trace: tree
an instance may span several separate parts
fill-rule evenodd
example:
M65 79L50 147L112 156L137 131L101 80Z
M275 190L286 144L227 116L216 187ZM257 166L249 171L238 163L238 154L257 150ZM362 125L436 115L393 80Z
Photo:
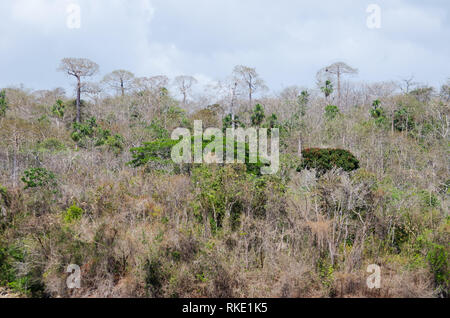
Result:
M440 95L443 100L447 102L449 102L450 100L450 78L447 82L447 84L442 85Z
M98 64L88 59L82 58L65 58L61 60L58 70L63 72L70 76L74 76L77 80L77 87L76 110L76 122L81 123L81 89L82 87L81 80L83 77L87 77L95 75L98 72L99 68Z
M332 77L336 77L337 81L338 101L338 105L340 108L341 104L341 77L345 74L357 74L358 70L354 68L350 67L350 66L343 62L338 62L319 70L318 74L318 78L331 75Z
M121 92L121 96L125 96L125 91L130 89L135 77L133 73L129 71L125 70L116 70L108 74L103 78L103 82L115 90Z
M157 93L161 92L162 89L167 87L169 80L167 76L162 75L158 75L158 76L149 77L145 77L135 78L133 84L138 91L149 91L153 93Z
M400 85L401 90L406 94L407 94L410 92L411 88L417 86L418 83L416 82L414 82L414 75L412 75L408 78L404 78L403 77L402 82Z
M4 117L6 113L7 107L8 109L8 105L7 103L5 90L1 90L0 93L0 117Z
M255 68L251 68L246 66L239 65L234 68L233 73L233 77L235 78L236 82L240 84L245 87L248 91L249 101L249 107L251 107L253 94L258 90L263 90L268 89L264 82L256 71Z
M195 78L191 76L181 75L182 76L177 76L174 80L175 85L183 96L183 105L186 106L187 97L191 90L193 85L194 85L198 82Z
M259 127L263 122L265 118L264 110L262 106L259 104L257 104L254 109L251 118L252 125Z
M326 80L324 85L325 86L321 87L321 90L324 94L327 101L328 101L329 96L334 92L333 86L330 80Z

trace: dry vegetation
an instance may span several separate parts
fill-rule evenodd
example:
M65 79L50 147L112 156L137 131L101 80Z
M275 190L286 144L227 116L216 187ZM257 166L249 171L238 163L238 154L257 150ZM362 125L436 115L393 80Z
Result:
M336 91L325 98L322 91L312 89L302 99L301 88L291 87L278 94L254 99L249 107L248 95L233 91L218 98L183 95L177 100L165 77L135 80L132 88L119 87L118 96L103 89L83 90L81 104L82 126L93 116L96 120L90 135L85 133L86 126L76 128L76 101L67 98L62 90L36 91L11 87L5 89L5 112L0 119L0 284L23 296L84 297L447 297L449 289L449 142L449 87L444 85L440 93L419 87L406 93L398 90L395 83L360 84L342 81L338 114L325 106L336 103ZM229 104L241 123L250 126L255 103L262 104L265 116L258 124L279 127L281 131L281 169L276 176L258 176L247 173L242 165L211 166L203 165L183 173L161 171L151 164L136 168L126 164L132 159L129 149L169 136L175 127L192 127L193 119L202 119L206 126L221 126L227 119ZM298 146L299 135L304 148L338 148L348 150L358 158L361 168L350 173L336 168L320 174L313 170L299 169ZM370 291L366 285L368 264L379 264L382 269L382 288ZM66 286L68 264L80 264L82 274L81 289L70 290Z

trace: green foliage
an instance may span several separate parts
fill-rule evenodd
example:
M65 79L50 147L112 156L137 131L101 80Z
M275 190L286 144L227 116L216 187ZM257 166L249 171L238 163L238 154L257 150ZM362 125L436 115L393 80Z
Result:
M325 258L320 258L317 263L317 270L322 283L325 287L329 289L332 288L334 280L334 269L332 265L327 262Z
M21 180L26 184L25 189L40 187L45 187L52 188L56 187L56 178L53 172L49 171L44 168L30 168L32 169L25 170Z
M151 162L167 165L172 165L171 154L172 148L180 142L179 140L163 139L152 142L146 142L143 146L130 149L133 160L128 163L130 166L137 167L144 166ZM248 143L245 143L244 147L245 151L245 163L248 172L259 175L260 173L260 169L263 165L258 159L257 163L250 163L250 152ZM226 159L226 152L227 140L224 136L222 143L223 143L223 163ZM202 151L212 142L204 140L202 142ZM194 135L191 138L191 153L194 154ZM234 149L236 155L238 147L238 142L234 140Z
M253 126L260 127L263 122L265 118L265 114L262 105L258 104L256 104L256 105L251 116L251 122Z
M66 147L63 142L62 142L57 139L53 138L48 138L50 139L45 139L44 141L38 142L37 146L38 150L43 151L51 151L55 152L62 151L66 149Z
M328 98L333 92L334 91L333 86L330 80L326 80L326 81L323 87L321 87L321 90L324 94L326 99L328 99Z
M386 118L384 109L380 106L381 104L382 103L378 100L375 100L372 105L372 109L370 110L370 114L373 119L375 120L376 124L381 125L385 123L386 123Z
M228 114L228 115L224 117L223 122L223 132L225 133L227 128L232 128L234 123L235 128L244 127L244 125L240 120L238 115L235 115L234 122L232 119L232 114Z
M280 128L280 125L278 121L278 116L277 118L276 114L271 114L271 116L267 118L267 122L266 126L270 129L275 128Z
M411 131L415 128L415 124L414 119L408 110L404 107L403 107L398 110L395 111L394 116L394 128L398 131Z
M334 105L327 105L325 108L325 116L327 120L331 120L335 119L340 112L338 107Z
M305 116L309 101L310 95L308 91L304 89L298 97L297 101L298 107L298 112L295 114L298 116Z
M153 142L146 142L143 146L130 149L132 156L133 160L129 164L135 167L139 167L145 165L151 161L155 161L165 163L171 163L171 149L179 142L178 140L164 139L160 139Z
M52 106L51 111L54 115L60 118L63 118L64 116L65 109L65 105L63 101L59 99L58 99L54 105Z
M6 286L10 288L14 291L25 295L38 297L43 295L43 285L39 279L34 278L39 277L39 273L36 273L32 270L25 273L20 273L16 265L25 262L25 256L24 252L21 248L14 246L5 246L1 243L0 248L0 286Z
M8 108L8 104L6 98L6 94L5 90L1 90L0 93L0 117L4 117Z
M64 221L67 223L72 223L72 222L80 220L84 213L83 209L79 207L74 203L71 207L70 206L64 214Z
M3 201L3 204L7 207L9 207L11 203L11 196L10 196L6 187L0 185L0 203L1 205Z
M347 172L359 169L359 162L357 158L352 154L348 151L340 149L326 149L312 148L310 149L306 149L302 151L303 159L300 169L316 169L319 173L323 173L330 170L334 168L340 168Z
M450 286L450 274L449 261L448 254L444 246L437 244L432 244L431 248L427 255L427 259L431 267L437 285L445 288L447 293Z
M95 147L106 145L109 149L117 154L123 150L123 144L124 140L122 136L118 134L112 135L110 130L104 129L97 124L96 119L93 117L83 123L73 123L73 131L71 135L72 139L80 145L85 147L88 141L91 141Z
M148 128L149 128L152 134L156 139L160 139L167 138L169 137L169 133L167 129L161 124L160 120L156 119L153 119L151 123Z
M71 135L71 138L77 143L88 137L92 137L94 133L94 129L98 126L94 117L91 117L91 118L83 123L76 123L78 122L73 123L73 131Z

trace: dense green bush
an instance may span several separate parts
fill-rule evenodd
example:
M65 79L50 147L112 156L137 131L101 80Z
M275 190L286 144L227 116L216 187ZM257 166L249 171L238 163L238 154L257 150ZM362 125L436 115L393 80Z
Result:
M431 248L427 255L427 259L431 267L437 285L442 288L444 293L449 294L450 282L449 261L448 254L444 246L436 244L432 244Z
M174 163L171 159L171 149L181 141L176 140L166 139L161 139L156 141L144 143L144 146L130 149L133 160L129 164L135 167L144 166L150 162L154 162L166 165L171 165ZM256 163L249 163L249 147L248 143L245 143L245 164L249 173L260 174L260 169L263 164L259 161ZM227 142L226 138L223 138L223 160L226 161L226 148ZM211 141L207 141L203 140L202 145L202 152ZM194 153L193 146L194 148L194 137L191 137L191 152ZM234 144L235 154L237 151L238 143L236 140Z
M4 117L6 113L8 106L6 98L6 94L4 90L1 90L0 93L0 117Z
M333 105L327 105L325 109L325 117L329 120L335 119L340 112L339 108L337 106Z
M52 106L51 111L54 115L60 118L62 118L64 117L65 109L65 105L63 101L59 99L58 99L54 105Z
M258 103L255 107L251 116L251 122L253 126L258 127L262 124L265 118L264 108L259 104Z
M323 173L334 168L340 168L347 172L355 170L359 168L359 162L357 158L352 154L348 151L340 149L326 149L313 148L309 149L302 150L303 161L299 169L316 169L319 173Z
M74 203L71 207L70 206L64 214L64 221L68 223L78 220L83 216L84 212L83 210Z
M53 172L49 171L44 168L30 168L32 169L25 170L21 180L26 184L25 189L40 187L47 187L52 188L56 187L56 178Z
M403 107L395 111L394 116L394 128L398 131L412 131L415 127L415 123L414 119L410 113L406 108Z
M123 149L123 144L124 140L122 136L118 134L112 135L111 131L103 128L98 125L96 119L92 117L84 123L73 123L73 131L71 135L72 139L76 142L81 146L86 147L89 141L96 147L105 145L109 147L108 148L116 153L120 153Z
M380 106L381 104L382 103L378 100L375 100L372 105L372 109L370 110L370 114L377 124L380 125L384 124L386 122L386 118L384 109Z

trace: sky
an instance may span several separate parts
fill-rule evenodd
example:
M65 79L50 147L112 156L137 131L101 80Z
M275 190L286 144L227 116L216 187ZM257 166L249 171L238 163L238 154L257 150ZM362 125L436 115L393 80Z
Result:
M414 75L416 82L440 87L450 76L450 1L446 0L339 0L304 0L62 0L0 0L0 87L22 84L28 88L37 90L71 86L73 79L56 70L63 57L87 57L100 65L100 73L93 80L99 80L107 73L117 69L127 69L140 76L168 75L171 79L178 75L193 75L204 85L230 75L235 64L254 67L273 92L291 85L314 87L316 71L339 60L359 69L359 74L351 80L369 82L398 80ZM67 11L73 3L80 7L80 28L73 28L73 13ZM366 12L370 4L375 4L380 10L374 21L375 11ZM366 22L380 21L379 29Z

